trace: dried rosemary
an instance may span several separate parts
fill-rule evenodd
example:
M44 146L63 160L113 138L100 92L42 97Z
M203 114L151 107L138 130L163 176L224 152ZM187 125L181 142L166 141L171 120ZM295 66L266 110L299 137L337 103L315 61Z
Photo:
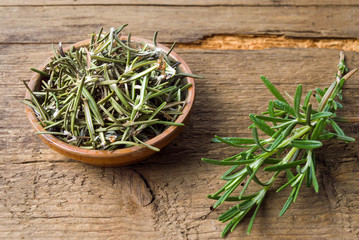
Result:
M315 96L319 106L315 111L310 102L312 91L308 91L302 103L302 86L298 84L293 100L292 107L266 77L260 76L264 83L277 100L270 101L266 112L261 115L250 114L249 116L253 123L250 127L253 138L221 137L217 136L211 141L219 143L225 143L231 146L248 149L220 161L211 159L203 158L202 161L213 164L232 167L220 178L228 182L222 188L208 197L217 201L212 208L216 208L226 201L233 201L238 203L219 217L220 222L228 222L222 233L222 237L234 230L239 223L250 211L254 210L248 227L247 234L251 231L256 214L266 194L281 173L285 173L288 181L277 189L277 193L287 187L291 187L291 192L279 215L283 215L291 204L296 201L301 186L304 181L307 188L312 186L317 193L319 188L316 176L316 164L314 150L322 146L322 141L333 138L347 142L352 142L356 140L345 135L342 129L338 126L337 122L346 122L341 118L337 117L335 112L338 108L342 108L341 104L334 99L341 98L342 87L345 81L357 71L357 68L343 76L348 70L345 64L343 52L341 53L336 80L327 88L323 90L317 87ZM274 173L267 182L261 181L256 175L261 171ZM246 194L247 187L253 182L261 189L253 194ZM258 139L258 129L270 137L266 139ZM239 195L233 193L242 182L243 187Z
M114 150L120 148L132 146L145 146L155 151L160 150L144 142L158 135L171 125L182 126L182 123L175 123L186 103L187 90L190 86L184 78L188 76L197 77L197 76L180 72L179 63L169 57L174 45L167 53L156 46L157 31L153 40L154 47L131 41L130 33L126 41L120 40L119 36L126 25L116 29L112 28L105 34L101 29L99 33L91 35L91 42L89 46L78 49L71 48L69 52L64 52L60 42L58 51L54 49L55 55L47 66L45 71L31 69L41 75L42 81L40 90L32 92L25 82L24 83L32 98L22 101L33 109L45 131L36 134L52 134L65 142L82 148Z

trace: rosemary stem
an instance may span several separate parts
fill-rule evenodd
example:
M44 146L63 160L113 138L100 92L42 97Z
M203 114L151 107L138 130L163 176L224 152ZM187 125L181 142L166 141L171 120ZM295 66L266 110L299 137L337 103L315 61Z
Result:
M122 30L126 25L118 28L111 28L107 33L103 33L101 28L98 34L91 34L90 45L78 48L71 46L69 51L64 51L60 42L58 51L54 48L55 55L43 70L31 69L40 75L40 86L34 93L24 81L25 88L29 91L31 98L22 102L33 109L41 125L47 130L47 134L52 133L59 139L74 146L98 150L112 150L134 146L146 147L156 152L160 149L149 145L145 142L162 133L170 126L183 126L183 124L175 122L187 103L189 83L187 77L198 77L184 72L180 66L173 66L170 52L165 52L160 48L155 47L141 41L132 41L129 33L127 40L120 40L119 36ZM156 44L156 34L154 38L154 44Z
M287 187L292 188L287 200L279 214L280 217L285 213L291 204L296 201L300 189L304 181L307 187L313 186L316 193L320 189L316 176L316 164L314 150L322 146L322 141L333 138L347 142L353 142L355 139L345 135L344 131L339 127L338 122L356 122L359 118L341 118L336 116L335 111L343 106L336 100L336 96L341 100L341 92L344 82L358 70L356 68L342 77L348 70L344 61L344 54L341 52L338 67L337 78L327 89L316 88L316 97L319 102L317 111L313 110L310 101L312 90L306 94L303 104L301 104L302 94L302 86L298 84L294 97L287 94L292 99L293 107L288 103L281 94L267 78L260 76L263 82L277 100L270 101L266 112L261 115L249 114L253 124L248 128L252 129L252 138L224 137L215 136L213 142L220 142L236 147L243 147L248 149L219 161L203 157L202 161L218 165L231 166L220 178L227 181L221 189L207 197L217 200L213 207L217 207L225 201L237 201L238 203L220 216L219 221L228 222L221 235L223 237L233 230L250 210L255 208L248 225L247 234L251 231L256 214L266 194L281 173L285 173L288 181L278 188L276 193ZM266 172L275 172L265 184L259 180L256 175L260 169ZM261 185L260 190L253 194L245 195L246 190L251 182ZM264 140L259 140L257 128L270 137ZM244 186L238 197L232 195L240 184ZM262 168L263 163L270 165ZM326 127L331 124L331 128Z

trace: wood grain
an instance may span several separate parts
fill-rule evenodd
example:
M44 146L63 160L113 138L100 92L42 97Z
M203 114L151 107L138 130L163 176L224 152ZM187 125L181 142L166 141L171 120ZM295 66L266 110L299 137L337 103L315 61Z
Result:
M189 0L174 0L170 1L162 0L116 0L106 0L102 1L94 0L54 0L50 1L46 0L2 0L0 3L1 6L21 6L25 5L30 6L71 5L141 5L155 5L178 6L211 6L215 5L228 6L314 6L336 6L351 5L358 6L358 2L355 0L348 0L344 1L336 0L322 0L318 1L306 0L297 1L289 0L195 0L197 1Z
M340 1L336 0L301 1L281 0L209 0L185 1L105 0L52 0L0 0L0 195L0 239L148 239L171 240L218 239L224 226L216 218L231 205L225 205L214 211L209 208L214 202L205 196L217 190L224 183L219 178L227 168L202 163L200 159L206 157L219 159L236 153L237 149L209 142L215 134L222 136L250 136L248 113L260 113L266 109L262 104L272 98L260 80L259 75L265 75L281 90L293 94L298 83L303 83L303 91L328 86L333 80L339 54L338 50L316 49L317 45L291 45L287 38L296 38L327 41L330 46L337 40L357 43L359 35L359 3L355 0ZM206 77L197 81L197 96L193 114L183 133L171 144L155 156L138 164L120 168L101 168L89 166L64 157L47 148L34 134L25 116L24 107L20 102L25 92L21 81L30 79L29 67L38 67L52 52L51 43L71 43L88 38L88 33L124 24L129 23L128 30L137 36L151 38L154 31L159 30L159 41L164 43L179 42L182 47L176 50L187 62L194 73ZM357 143L346 144L328 140L318 153L318 178L320 190L316 195L312 189L302 188L297 201L283 217L277 217L289 194L288 190L278 193L270 192L257 216L251 235L245 235L248 218L226 239L359 239L359 147ZM338 111L339 116L354 117L359 115L359 74L351 78L344 88L343 110ZM263 50L247 50L254 46L250 43L242 49L233 49L196 47L196 43L223 37L222 44L229 41L241 42L246 35L263 36ZM359 67L359 52L346 51L349 68ZM350 136L359 139L359 124L345 124L342 129ZM272 45L264 38L274 36L280 43ZM184 49L190 43L193 49ZM284 176L277 181L285 181Z
M1 138L0 143L0 197L0 238L55 239L217 239L224 226L215 219L230 205L226 205L215 211L208 210L213 202L204 197L224 184L218 178L227 169L202 163L200 157L222 158L234 153L237 149L209 143L214 134L225 136L249 136L248 125L248 113L258 113L266 109L260 103L272 99L260 80L258 75L263 74L273 81L279 89L294 93L296 84L302 82L304 90L328 86L332 81L338 59L339 52L335 50L315 49L274 49L257 51L243 50L193 50L177 49L178 53L188 62L193 72L206 78L197 80L197 96L195 108L190 122L180 137L157 155L141 163L127 167L103 169L82 164L61 156L47 148L33 133L24 113L24 107L18 102L23 98L24 90L20 80L30 79L29 67L36 66L46 58L52 48L47 44L8 44L1 45L0 66L0 121ZM245 232L249 219L245 220L227 239L303 239L354 239L359 236L358 183L359 179L358 144L347 144L330 141L320 150L318 160L320 192L316 195L312 189L303 188L298 200L282 218L277 216L289 192L270 193L258 215L251 235L246 237ZM351 79L345 87L342 116L357 116L359 112L358 103L359 74ZM343 127L352 137L359 138L359 125L351 124ZM349 68L357 65L359 54L354 52L346 52Z
M229 7L217 6L213 7L159 6L96 6L57 6L35 7L26 6L0 7L0 21L3 25L0 29L0 43L6 44L13 43L55 43L62 42L73 43L88 38L89 33L98 31L102 26L106 29L129 23L128 31L130 31L135 35L151 39L155 30L159 31L159 42L195 42L209 35L224 34L284 35L290 37L333 38L357 38L359 34L359 29L353 26L359 25L359 14L358 7L344 6L325 6L321 7L315 6L304 7L296 6L279 7L271 6L258 7L234 6Z

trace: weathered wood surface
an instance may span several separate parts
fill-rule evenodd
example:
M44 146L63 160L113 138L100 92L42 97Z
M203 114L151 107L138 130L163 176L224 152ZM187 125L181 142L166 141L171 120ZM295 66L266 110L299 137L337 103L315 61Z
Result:
M159 41L166 42L193 42L212 35L221 34L240 34L283 35L291 37L305 37L326 38L330 37L341 38L357 38L359 34L359 29L352 26L359 26L358 7L319 6L299 7L292 6L284 7L267 6L261 7L219 6L214 7L158 6L92 6L57 6L35 7L28 6L0 7L2 27L0 29L0 43L6 44L13 43L56 43L60 41L70 43L82 40L92 32L97 31L103 26L107 29L114 26L116 27L126 23L130 24L126 31L130 31L135 35L140 35L146 38L151 38L155 29L159 31Z
M0 1L0 6L16 6L20 5L35 6L41 6L48 5L46 6L57 5L148 5L184 6L213 6L217 5L224 6L339 6L358 6L358 1L354 0L348 0L344 1L336 0L322 0L318 1L306 0L297 1L291 0L195 0L197 1L189 0L174 0L170 1L164 0L107 0L100 1L96 0L35 0L30 1L24 0L14 0L10 1L6 0L4 1Z
M167 42L174 40L191 41L219 31L225 33L245 34L246 30L233 26L252 18L253 32L258 33L273 28L258 15L278 15L292 10L285 7L255 7L248 14L249 8L203 8L194 19L194 7L183 7L179 14L177 6L157 10L151 6L122 7L124 16L116 15L114 20L110 21L111 15L120 7L66 7L67 14L54 7L1 7L0 84L0 238L7 239L212 239L218 239L224 226L215 219L230 205L221 206L216 212L208 210L213 201L204 197L224 184L218 178L227 169L201 163L200 157L220 158L234 153L236 149L208 143L213 135L248 136L249 112L259 113L266 108L259 104L272 98L259 79L260 74L267 76L281 89L293 93L297 83L302 83L305 90L326 86L332 82L338 60L339 50L311 49L227 50L177 49L196 74L202 75L206 78L197 80L197 97L193 114L183 133L159 154L139 164L120 168L101 168L85 165L66 158L47 148L33 133L24 113L24 108L20 101L25 93L21 80L29 79L31 72L27 69L40 65L52 50L48 42L72 42L86 38L87 33L97 29L101 25L112 26L129 18L131 30L137 34L148 38L156 28L161 30L160 40ZM277 216L289 192L270 193L258 215L251 236L246 236L245 232L249 219L245 220L227 239L357 239L359 235L359 147L357 143L347 144L330 141L319 151L318 172L320 191L317 195L312 189L302 188L298 199L283 217ZM344 21L331 26L329 22L321 28L331 36L342 37L339 33L344 27L348 36L357 37L358 8L335 7L336 20ZM349 81L344 90L344 110L339 111L342 116L359 116L359 74ZM175 22L167 31L169 24L154 17L147 21L144 17L151 13L165 18L184 16L186 21ZM306 8L301 17L315 21L326 14L315 8ZM303 24L295 27L290 24L297 20L293 18L276 27L281 34L290 29L307 31ZM349 68L358 67L359 53L346 52ZM344 130L352 137L359 138L359 124L344 125ZM96 8L102 12L103 16L97 17L98 25L92 17ZM190 24L196 27L188 32L184 31ZM130 16L136 11L143 17ZM346 20L348 9L351 21ZM230 18L236 18L237 22L230 22ZM225 20L215 22L225 15ZM280 16L285 20L291 16ZM81 9L78 16L74 14Z

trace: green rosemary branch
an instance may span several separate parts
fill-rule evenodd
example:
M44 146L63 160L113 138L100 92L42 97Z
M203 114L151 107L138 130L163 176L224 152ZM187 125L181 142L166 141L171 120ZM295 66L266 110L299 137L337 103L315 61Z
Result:
M202 161L213 164L232 167L220 179L227 181L225 185L215 193L207 197L217 201L212 208L216 208L226 201L234 201L238 203L218 218L221 222L228 222L222 233L222 237L226 236L229 232L234 230L239 223L253 208L254 210L248 227L247 234L251 231L256 214L267 193L279 175L285 173L288 181L276 190L278 192L287 187L291 187L291 192L279 215L283 215L292 203L296 201L301 186L304 182L307 187L313 186L316 193L320 189L316 177L316 164L314 150L322 146L322 141L333 138L347 142L354 142L354 138L348 137L338 125L340 118L337 118L335 112L338 108L342 108L341 104L335 100L338 96L341 100L341 92L344 82L355 73L358 69L353 70L343 76L348 70L345 64L343 52L341 54L338 69L337 78L330 86L324 90L317 88L315 96L318 102L318 108L314 110L310 101L312 91L307 92L302 103L302 85L297 85L292 107L266 77L262 76L260 78L277 100L270 101L266 112L261 115L250 114L249 116L253 123L249 128L252 132L252 138L220 137L216 135L212 142L223 143L236 147L246 148L247 149L235 155L219 161L211 159L203 158ZM273 172L272 177L266 182L262 182L257 176L258 171ZM260 190L253 194L245 194L251 181L260 186ZM233 192L245 179L246 181L239 195L234 196ZM268 139L259 139L258 129L267 135ZM330 131L326 126L331 126L334 131Z

